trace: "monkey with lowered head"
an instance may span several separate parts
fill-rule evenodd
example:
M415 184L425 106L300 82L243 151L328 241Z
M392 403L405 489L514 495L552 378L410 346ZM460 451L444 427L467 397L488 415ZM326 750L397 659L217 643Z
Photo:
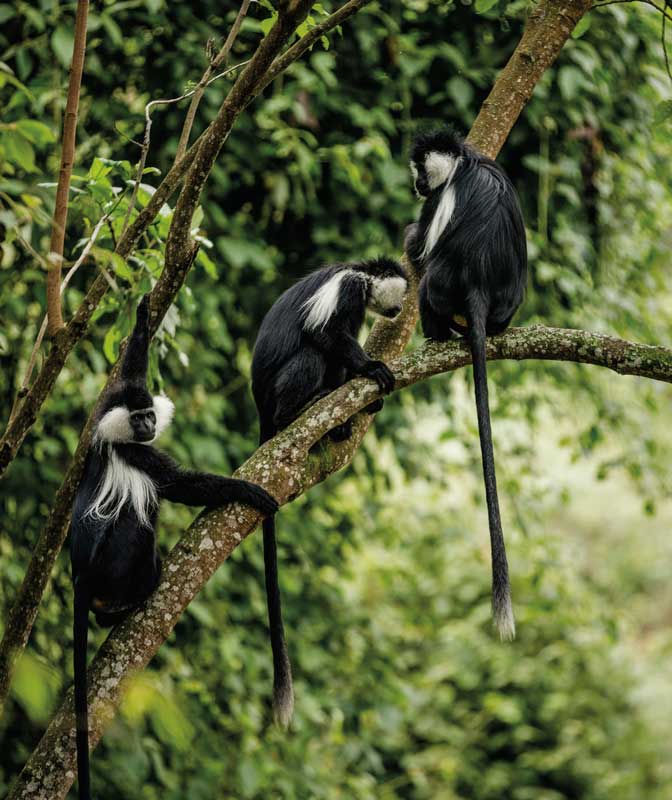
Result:
M158 585L161 569L155 535L160 503L163 499L192 506L218 507L235 501L249 505L264 515L274 515L279 505L263 488L249 482L182 468L167 455L151 446L172 421L173 405L166 396L151 396L146 386L149 338L149 296L145 296L138 307L136 324L123 357L120 379L106 394L96 417L92 442L86 459L83 476L76 494L70 531L72 572L74 587L74 649L76 740L80 799L90 799L86 650L88 635L88 613L93 610L99 625L114 625L146 600Z
M383 362L371 359L356 340L367 309L391 319L400 312L408 284L404 270L397 261L385 257L376 260L328 265L308 275L282 294L262 321L255 346L252 365L252 386L260 422L260 442L265 442L296 419L304 408L357 376L368 377L375 380L383 393L388 393L394 388L394 376ZM284 727L290 723L294 702L291 667L284 636L278 576L274 517L268 517L263 524L265 572L270 635L274 669L273 709L276 721ZM335 442L347 439L352 432L352 419L328 433ZM382 408L382 399L371 404L365 410L374 413Z
M527 252L524 222L515 188L501 167L465 142L448 128L417 136L412 147L410 166L416 192L424 201L419 220L407 234L406 253L424 274L419 285L419 311L425 336L440 341L465 336L472 354L477 412L490 532L493 576L493 614L496 627L502 640L515 637L515 623L512 609L507 561L498 501L489 409L485 344L486 336L500 333L506 329L523 299L527 277Z

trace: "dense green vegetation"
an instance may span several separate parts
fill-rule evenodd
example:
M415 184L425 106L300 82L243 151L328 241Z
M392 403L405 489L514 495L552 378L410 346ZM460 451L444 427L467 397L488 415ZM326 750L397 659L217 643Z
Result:
M519 633L512 646L496 642L489 621L489 561L477 437L467 371L434 379L390 399L350 468L282 510L279 521L285 615L297 682L295 730L288 737L269 725L270 668L260 536L250 537L209 583L147 671L137 677L95 757L94 787L97 798L354 798L663 800L672 792L670 522L670 386L575 366L524 362L492 366L494 427ZM417 205L409 186L405 153L416 126L448 121L466 131L520 35L527 5L519 0L457 4L428 0L396 0L364 9L269 88L238 121L213 171L197 221L202 251L153 348L153 378L177 403L177 419L164 445L183 462L229 475L255 448L258 430L247 377L256 327L277 294L306 271L328 260L398 252ZM672 332L670 257L672 207L671 88L660 43L660 16L645 6L617 5L590 14L541 83L500 156L522 195L528 227L532 279L520 321L596 329L639 341L666 344ZM225 36L237 4L103 1L92 7L66 253L73 260L102 214L118 201L90 259L79 271L64 296L67 316L78 306L98 264L117 282L96 311L94 328L69 359L50 399L0 487L0 574L3 616L14 597L40 528L140 296L161 272L169 208L126 264L112 255L130 193L118 194L135 172L147 101L180 94L204 72L206 40ZM0 297L0 418L6 422L44 312L44 258L48 244L72 34L74 5L41 1L0 5ZM36 744L71 677L71 594L67 553L62 553L0 723L0 790L5 791ZM184 104L155 109L145 193L171 165L183 120ZM243 62L267 27L270 4L253 4L229 63ZM160 530L163 550L173 544L193 516L186 509L165 506ZM207 89L197 132L219 107L229 77ZM106 635L96 630L90 652Z

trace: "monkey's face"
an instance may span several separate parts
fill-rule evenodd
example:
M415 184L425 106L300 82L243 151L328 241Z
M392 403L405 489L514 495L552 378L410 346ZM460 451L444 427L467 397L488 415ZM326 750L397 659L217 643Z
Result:
M460 160L458 156L450 153L432 151L426 154L424 161L420 164L411 161L410 168L414 181L414 189L419 198L426 198L434 191L441 188L452 180Z
M112 392L105 404L103 413L96 427L95 440L102 443L135 443L148 444L154 441L170 424L174 410L173 404L167 397L160 395L152 397L145 388L126 386Z
M458 164L465 152L466 146L458 135L449 128L443 128L430 132L420 133L415 137L410 154L410 167L414 182L414 188L419 197L426 198L433 192L442 187L452 179Z
M376 313L391 319L397 316L402 308L403 299L408 287L406 279L397 273L384 276L371 278L370 292L368 304L370 309Z

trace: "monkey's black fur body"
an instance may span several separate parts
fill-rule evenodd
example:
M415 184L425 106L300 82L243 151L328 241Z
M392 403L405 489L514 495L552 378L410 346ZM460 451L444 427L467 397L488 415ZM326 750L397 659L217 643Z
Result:
M261 443L265 442L296 419L305 408L356 376L371 377L386 394L394 388L394 378L385 364L370 358L356 340L368 308L390 318L398 315L407 286L405 272L397 261L382 258L371 261L330 265L313 272L286 291L275 303L262 321L255 346L252 365L252 388L259 415ZM291 668L284 636L278 578L274 518L268 518L263 522L265 567L270 636L274 666L273 706L276 720L285 727L289 724L293 708L293 694ZM352 419L329 432L334 441L346 440L351 434ZM373 414L383 408L381 399L366 409Z
M441 341L465 335L472 351L476 402L491 540L493 579L493 613L501 638L512 638L515 634L506 555L498 502L489 410L485 342L486 336L500 333L506 329L523 299L527 277L527 252L524 222L515 188L500 166L464 142L450 130L417 136L411 154L411 166L418 194L425 198L419 221L407 237L407 254L424 272L419 288L419 308L424 333L429 338Z
M74 652L76 735L80 799L90 799L86 649L88 634L88 612L93 611L100 625L114 625L147 599L159 583L161 568L155 533L160 503L163 499L192 506L218 507L231 502L245 503L265 514L274 514L278 507L276 501L260 487L245 481L183 469L173 459L149 445L167 426L172 418L172 404L164 396L152 397L146 387L149 336L148 323L148 296L138 306L137 320L122 363L121 379L107 394L96 417L93 442L87 455L83 476L76 495L70 531L72 572L74 587Z

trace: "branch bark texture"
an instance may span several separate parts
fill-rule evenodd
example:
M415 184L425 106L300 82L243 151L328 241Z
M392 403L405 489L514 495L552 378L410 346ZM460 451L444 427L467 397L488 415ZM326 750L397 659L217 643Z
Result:
M520 42L483 104L468 139L470 143L488 155L499 152L523 108L531 97L536 85L544 73L553 62L577 23L592 8L589 0L575 0L569 3L561 0L537 3L531 12Z
M88 0L78 0L75 19L74 43L65 113L63 130L62 151L50 245L49 261L51 267L47 274L47 296L48 334L53 337L64 325L62 316L60 288L65 234L69 201L69 190L74 159L79 100L86 47L86 36L89 4Z
M125 679L146 666L173 629L187 605L238 544L253 531L260 520L253 510L243 507L231 506L199 516L166 559L162 581L152 598L110 635L91 665L89 690L91 743L95 747L119 703ZM350 462L372 418L361 414L349 441L313 447L326 432L375 399L378 391L373 383L361 379L348 384L314 406L287 429L260 448L236 475L261 484L285 504ZM574 26L590 6L585 0L541 0L514 54L497 81L489 98L497 100L486 113L482 109L470 134L470 141L491 157L495 157L544 70L554 61ZM73 699L70 691L7 798L64 798L73 780L75 765ZM415 292L417 278L407 264L413 280L401 315L393 322L382 320L375 324L366 348L374 357L390 360L401 355L418 321ZM217 126L191 167L199 194L208 160L217 154L227 134L227 114L220 110L217 121L201 136L202 140ZM423 354L438 346L429 345L392 366L399 378L399 387L411 384L422 369ZM654 348L656 354L640 350L634 360L645 355L657 377L672 373L672 356L661 348ZM514 100L506 104L498 85L503 79L529 87ZM621 364L632 370L642 368L625 357L614 361L619 345L614 344L605 356L611 368ZM457 343L438 348L454 353L454 358L469 363L468 350ZM187 221L193 197L184 199L181 211ZM525 335L514 330L498 338L503 341ZM234 85L251 77L252 63ZM524 357L521 351L513 349L507 357ZM284 2L280 12L280 23L290 2ZM178 251L188 244L178 239L174 244ZM538 62L534 46L543 51L543 59ZM567 355L568 342L556 352ZM491 358L496 344L490 341L488 353ZM593 338L592 358L598 359ZM529 53L524 58L519 51L522 47ZM607 347L603 336L598 346Z

